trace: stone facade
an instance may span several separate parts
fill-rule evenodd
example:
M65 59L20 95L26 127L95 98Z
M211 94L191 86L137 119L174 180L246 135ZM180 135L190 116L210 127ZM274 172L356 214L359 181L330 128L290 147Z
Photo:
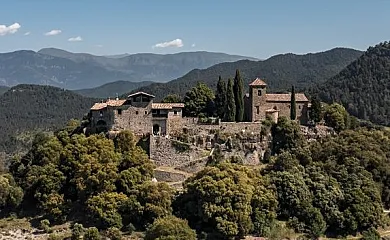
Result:
M249 94L246 93L244 103L246 103L245 109L247 113L246 115L249 121L254 122L265 120L267 115L274 119L274 120L281 116L290 117L291 105L291 93L285 94L267 94L267 86L265 82L258 78L249 85ZM297 120L302 124L306 124L308 120L308 115L309 101L306 96L302 93L296 93L295 96L296 102L296 106Z
M100 132L130 130L137 135L145 135L149 134L160 135L169 135L171 130L173 131L177 131L177 127L181 125L176 123L182 119L182 109L185 105L182 103L153 103L154 96L143 92L139 92L128 96L128 98L123 100L117 99L99 103L97 103L90 109L90 127L93 132Z

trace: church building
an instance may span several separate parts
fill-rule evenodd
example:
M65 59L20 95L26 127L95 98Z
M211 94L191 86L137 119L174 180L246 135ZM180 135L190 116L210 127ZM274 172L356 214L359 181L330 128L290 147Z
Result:
M253 82L249 84L249 94L246 94L244 99L247 119L251 122L258 122L266 119L267 115L276 121L280 116L285 116L290 118L291 104L291 93L281 94L271 94L267 93L267 85L264 81L257 77ZM306 124L308 120L308 115L309 101L304 93L295 93L296 106L296 110L297 120L302 124Z

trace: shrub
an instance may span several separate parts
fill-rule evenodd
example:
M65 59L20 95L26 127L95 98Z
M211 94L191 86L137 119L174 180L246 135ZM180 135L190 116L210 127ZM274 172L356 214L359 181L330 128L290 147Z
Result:
M81 238L83 235L85 230L82 224L76 223L75 223L72 228L72 232L71 239L73 240L77 240L81 239Z
M83 239L86 240L101 240L101 236L97 228L95 227L91 227L87 229L86 229Z
M122 235L120 230L119 229L115 227L110 227L112 228L107 229L105 235L107 237L112 240L120 240L122 239Z
M48 219L43 219L45 220L41 220L40 223L40 229L47 233L51 233L52 231L51 226L50 228L50 223Z
M147 230L145 236L145 240L167 239L184 240L196 240L196 235L195 231L190 228L187 221L181 219L174 216L169 216L165 217L156 219L153 223Z
M123 230L127 232L129 234L133 233L136 229L134 225L131 223L129 223L129 224L125 226Z

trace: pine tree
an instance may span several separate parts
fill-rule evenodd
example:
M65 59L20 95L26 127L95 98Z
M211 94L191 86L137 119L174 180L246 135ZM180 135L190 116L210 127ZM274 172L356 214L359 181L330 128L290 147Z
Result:
M292 86L291 99L290 114L290 118L291 120L295 120L296 118L296 107L295 92L294 86Z
M243 81L240 75L240 73L238 69L237 68L236 73L234 80L234 96L236 108L236 113L235 120L238 122L242 122L244 117L244 113L243 86Z
M218 117L221 119L225 119L226 107L227 102L226 99L226 84L220 75L219 78L217 85L217 90L215 96L215 105Z
M225 113L226 119L226 121L231 122L235 122L236 108L234 96L233 87L233 82L229 77L227 88L226 101L227 99L226 111L226 115Z

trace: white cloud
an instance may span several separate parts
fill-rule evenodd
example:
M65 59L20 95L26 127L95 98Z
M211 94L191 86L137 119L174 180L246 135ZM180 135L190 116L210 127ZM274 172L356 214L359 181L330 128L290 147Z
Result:
M154 45L153 48L160 48L173 47L177 47L179 48L184 46L183 41L180 39L176 39L171 41L159 43Z
M99 44L95 45L95 47L102 48L104 46L102 45Z
M52 36L60 34L62 31L60 30L52 30L50 31L45 33L44 35L47 36Z
M9 34L13 34L17 32L21 27L22 26L18 23L14 23L14 24L8 26L4 25L0 25L0 36L3 36Z
M196 45L194 42L191 46L191 47L195 47Z
M76 42L83 41L82 37L80 36L76 36L78 37L73 37L68 39L68 41L72 42Z
M31 34L31 32L28 32L24 33L24 36L27 36Z

